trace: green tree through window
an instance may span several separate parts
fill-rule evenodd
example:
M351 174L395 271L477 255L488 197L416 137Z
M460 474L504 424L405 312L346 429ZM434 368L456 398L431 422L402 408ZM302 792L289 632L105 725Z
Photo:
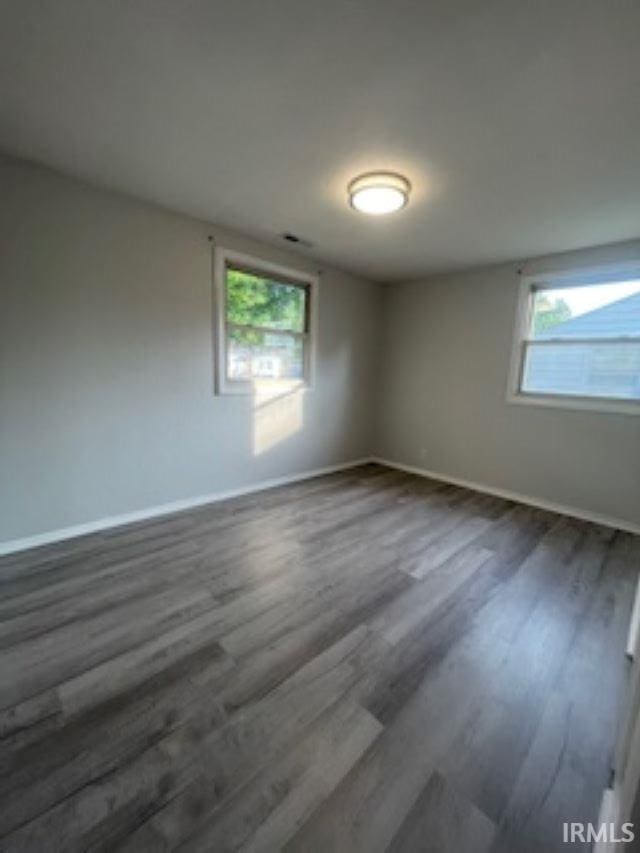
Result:
M296 284L233 266L227 265L225 277L225 313L227 350L227 375L229 379L244 380L254 378L303 379L305 373L310 287L304 283Z
M238 269L228 268L226 280L227 310L227 322L243 326L255 326L277 330L288 330L298 332L305 332L305 314L306 288L279 282Z
M571 318L571 310L568 304L561 298L551 299L545 294L539 294L536 299L535 305L533 334L537 335L552 328L565 321Z

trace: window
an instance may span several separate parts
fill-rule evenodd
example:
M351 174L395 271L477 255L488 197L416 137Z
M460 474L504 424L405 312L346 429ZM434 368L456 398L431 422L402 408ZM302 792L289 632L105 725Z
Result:
M640 413L640 270L635 278L619 273L588 273L553 277L543 280L528 279L523 282L511 376L511 401Z
M217 317L218 346L217 389L219 393L250 393L258 388L283 389L310 384L312 369L312 314L314 310L314 293L317 282L315 277L282 268L224 250L216 250Z

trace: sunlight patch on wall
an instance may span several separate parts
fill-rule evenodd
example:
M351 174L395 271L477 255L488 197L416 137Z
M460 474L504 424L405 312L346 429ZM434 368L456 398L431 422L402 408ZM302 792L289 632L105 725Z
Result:
M255 382L253 445L253 455L257 456L267 451L298 432L303 427L303 403L304 387L300 384L292 386L290 382L276 382L272 380L262 384Z

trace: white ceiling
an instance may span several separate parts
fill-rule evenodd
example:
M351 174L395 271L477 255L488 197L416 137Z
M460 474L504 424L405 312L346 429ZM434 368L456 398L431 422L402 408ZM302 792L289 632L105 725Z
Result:
M105 185L272 241L287 230L313 241L313 256L379 280L398 280L423 274L626 239L640 236L640 1L631 0L187 0L0 0L0 148ZM409 208L389 218L368 218L347 207L345 186L359 172L382 167L406 173L416 188Z

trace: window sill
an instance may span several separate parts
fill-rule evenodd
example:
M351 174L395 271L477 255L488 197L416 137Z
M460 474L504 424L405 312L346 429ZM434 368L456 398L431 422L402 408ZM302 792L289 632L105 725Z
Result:
M640 415L640 402L606 399L578 397L535 394L512 393L507 396L507 403L512 404L564 409L578 411L588 411L611 414Z
M284 380L258 382L260 381L246 382L224 380L216 391L217 396L279 397L298 392L305 392L313 389L309 382L297 380L288 381Z

